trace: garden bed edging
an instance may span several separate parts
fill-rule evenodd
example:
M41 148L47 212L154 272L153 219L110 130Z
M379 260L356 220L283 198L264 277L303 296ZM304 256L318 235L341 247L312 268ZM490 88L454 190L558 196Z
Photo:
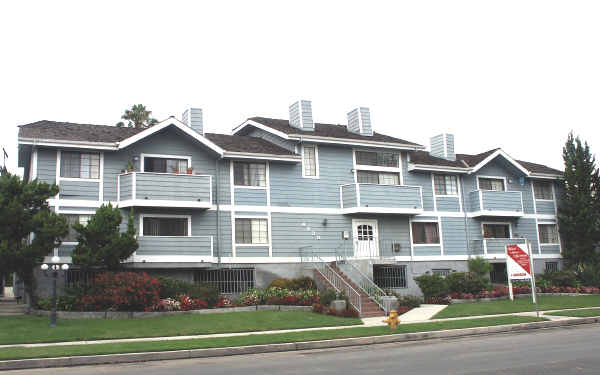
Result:
M129 319L152 318L166 316L170 316L186 314L203 314L224 313L237 312L260 311L312 311L312 306L269 305L257 305L255 306L236 307L226 308L205 309L199 310L177 311L151 312L129 312L113 311L91 312L67 311L57 311L57 317L63 319ZM50 316L51 311L31 309L30 315L41 316Z

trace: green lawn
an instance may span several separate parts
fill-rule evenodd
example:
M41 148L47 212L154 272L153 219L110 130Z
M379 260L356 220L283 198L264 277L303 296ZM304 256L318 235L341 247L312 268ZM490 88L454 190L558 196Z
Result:
M241 332L336 326L346 326L362 324L361 320L357 318L341 318L309 312L299 311L280 312L274 311L257 311L255 312L240 312L209 314L190 314L140 319L59 319L56 328L49 328L49 318L45 317L22 316L12 317L0 317L0 345L26 343L38 343L127 338L173 336Z
M96 344L65 346L55 346L31 348L25 348L21 347L0 349L0 360L56 357L105 354L166 351L241 346L321 340L371 336L377 336L401 333L421 332L511 324L532 322L546 320L542 318L512 316L503 317L471 319L424 323L408 324L401 324L396 330L392 330L386 326L349 328L298 332L283 334L271 334L185 340L146 342L138 342L107 344Z
M563 316L574 317L595 317L600 316L600 309L586 309L582 310L562 311L547 313L545 315Z
M532 302L531 298L516 298L514 301L504 300L485 302L464 303L451 305L437 314L434 318L447 318L484 315L500 314L520 312L535 311L535 306ZM548 310L556 310L568 308L593 307L600 306L600 295L591 295L587 296L538 296L539 311Z

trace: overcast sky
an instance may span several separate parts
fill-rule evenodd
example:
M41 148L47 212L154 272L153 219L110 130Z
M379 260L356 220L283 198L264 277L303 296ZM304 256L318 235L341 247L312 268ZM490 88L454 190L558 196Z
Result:
M140 1L65 2L55 1L4 1L0 3L0 99L2 143L9 153L9 168L16 168L17 125L44 119L51 120L114 125L124 110L137 103L145 104L159 121L171 115L179 116L187 106L203 107L207 131L226 133L248 117L258 115L287 119L289 104L298 99L312 100L315 122L346 123L346 113L357 105L370 107L375 131L427 145L430 136L443 132L453 132L459 153L479 153L498 146L514 157L562 169L561 148L570 129L589 142L596 153L600 148L600 1L413 1L409 2L297 1L252 1L226 2Z

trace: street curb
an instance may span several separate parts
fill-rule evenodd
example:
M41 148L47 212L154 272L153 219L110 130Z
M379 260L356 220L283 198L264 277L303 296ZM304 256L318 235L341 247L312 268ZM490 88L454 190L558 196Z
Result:
M405 342L473 336L523 331L569 326L600 323L600 317L591 317L589 318L580 318L557 321L548 321L484 327L400 334L317 341L233 347L138 353L100 355L34 359L0 361L0 370L12 370L76 366L127 363L181 359L203 358L294 351L344 347L364 345Z

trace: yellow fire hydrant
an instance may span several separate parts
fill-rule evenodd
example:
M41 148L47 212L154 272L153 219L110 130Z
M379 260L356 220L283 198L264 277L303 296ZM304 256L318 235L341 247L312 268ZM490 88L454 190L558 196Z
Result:
M389 327L393 329L396 329L398 324L400 323L400 320L398 318L398 312L395 310L391 310L387 318L383 320L383 322L388 323Z

